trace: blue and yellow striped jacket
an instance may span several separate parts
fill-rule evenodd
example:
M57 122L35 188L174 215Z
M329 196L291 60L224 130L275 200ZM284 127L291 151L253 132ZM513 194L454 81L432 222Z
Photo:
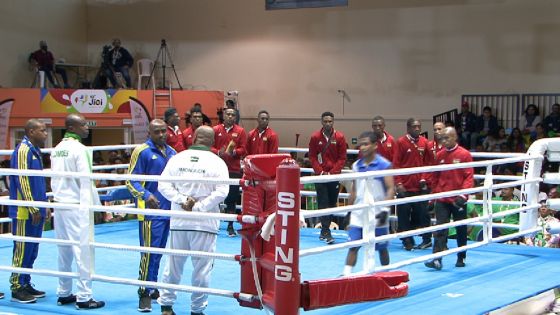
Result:
M145 143L135 148L131 156L128 172L129 174L146 175L160 175L165 167L169 159L177 153L171 146L165 145L165 152L160 151L149 138ZM169 200L162 196L158 189L158 183L154 182L126 181L126 185L131 193L136 199L138 208L145 208L145 202L152 194L156 196L160 204L160 209L169 210L171 205ZM148 220L157 219L169 219L169 217L155 216L147 216L144 218ZM143 220L144 216L138 215L139 220Z
M9 176L10 192L10 199L15 200L38 201L47 201L46 190L46 182L44 177L36 176ZM43 170L42 158L40 149L32 144L26 135L22 141L15 149L11 156L10 167L14 169L27 170ZM25 219L29 219L29 212L34 213L39 210L43 216L46 217L46 208L18 206L9 206L9 216L12 218Z

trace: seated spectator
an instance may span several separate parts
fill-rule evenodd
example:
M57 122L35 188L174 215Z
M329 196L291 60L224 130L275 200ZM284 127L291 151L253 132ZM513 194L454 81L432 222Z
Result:
M518 197L514 195L514 187L508 187L502 189L499 197L492 198L493 200L504 201L519 201ZM508 215L494 220L494 222L509 224L519 224L519 214ZM496 204L492 206L492 213L497 213L517 208L519 206L513 205ZM505 235L515 233L518 231L514 228L498 228L499 235Z
M524 153L526 152L526 148L523 136L522 135L521 130L518 128L513 128L511 133L508 138L507 143L509 152Z
M484 141L483 144L484 151L489 152L502 152L502 146L503 144L507 144L507 137L504 128L500 126L496 131L489 134Z
M29 57L29 62L34 63L37 67L38 71L44 71L46 77L52 85L56 88L60 87L56 80L53 76L53 72L59 73L63 80L64 88L69 88L69 86L66 73L64 69L55 67L54 57L52 53L48 49L47 43L44 40L39 42L40 49L32 53Z
M538 140L540 139L547 138L547 135L544 127L542 123L538 123L536 126L536 136L534 140Z
M551 109L552 109L551 113L547 116L545 118L543 122L544 127L548 137L555 137L559 135L560 133L560 104L556 103L554 104L553 104Z
M539 112L539 110L537 106L533 104L529 104L522 115L519 120L519 127L521 130L525 140L526 145L530 143L535 140L536 134L536 125L541 122L541 118Z
M129 73L129 69L133 66L134 59L128 51L128 50L121 46L121 42L119 38L115 38L112 43L113 47L108 53L108 64L111 66L105 69L105 74L109 79L114 88L121 85L116 82L115 72L120 72L122 75L126 83L126 87L131 88L131 78Z
M475 149L475 147L471 147L471 134L475 131L476 123L476 118L475 114L470 111L470 106L468 102L463 102L461 106L461 111L456 118L455 125L456 130L459 137L460 143L462 146L468 149Z
M489 106L483 107L483 115L478 116L476 120L474 132L471 135L471 148L475 148L478 143L481 143L484 138L490 133L495 132L498 128L498 122L496 117L492 114L492 110Z
M547 200L547 194L542 191L539 195L539 202L541 205L539 209L539 216L537 220L537 225L542 228L538 233L532 236L525 238L525 244L532 246L544 247L559 248L560 246L560 235L554 235L546 230L546 226L551 223L557 223L560 221L552 215L550 210L546 204Z

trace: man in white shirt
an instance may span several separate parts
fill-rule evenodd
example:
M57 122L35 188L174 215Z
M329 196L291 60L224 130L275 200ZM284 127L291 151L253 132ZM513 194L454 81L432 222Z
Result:
M214 141L214 132L212 128L207 126L201 126L196 129L194 143L189 149L179 153L170 159L162 173L162 177L177 176L192 179L229 179L228 167L222 159L209 150ZM167 199L171 201L171 210L180 210L196 212L219 213L219 204L223 202L229 193L229 185L221 184L190 182L159 182L158 191ZM170 227L171 231L169 245L173 249L191 250L212 253L216 251L216 242L220 221L216 219L199 219L171 218ZM191 257L193 266L191 282L194 287L208 287L214 259ZM170 256L162 278L163 283L180 284L184 265L188 257L183 256ZM175 290L162 289L160 298L158 300L163 315L169 315L174 314L172 307L176 299L176 294ZM207 305L208 295L201 293L192 293L191 300L191 314L197 315L202 314Z
M66 210L58 209L54 212L55 228L56 237L64 240L79 241L88 237L90 221L87 206L100 204L98 193L93 183L89 178L71 177L60 177L52 176L51 185L55 202L64 203L81 204L79 209ZM88 137L89 131L85 118L79 114L69 114L65 121L66 132L63 139L54 149L51 154L51 169L56 172L73 172L90 174L92 170L92 151L81 143L81 139ZM105 302L93 300L92 281L80 277L77 281L77 295L72 295L72 278L59 278L59 285L57 291L58 299L57 304L62 305L74 303L77 309L92 309L104 307ZM59 271L66 272L72 272L72 261L75 260L79 274L87 274L90 268L92 258L89 252L83 251L77 246L59 246L59 255L58 259Z

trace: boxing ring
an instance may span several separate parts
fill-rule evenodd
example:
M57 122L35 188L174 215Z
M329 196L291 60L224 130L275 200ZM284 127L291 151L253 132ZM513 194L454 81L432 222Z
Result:
M296 314L301 306L314 314L384 314L414 312L425 314L439 314L444 311L462 314L485 313L560 285L560 279L546 270L556 270L560 258L555 249L533 248L500 244L504 241L538 231L536 226L538 184L544 180L540 176L543 155L556 140L540 140L525 154L466 164L457 167L485 167L484 185L470 189L384 201L368 200L368 204L301 212L307 218L358 210L371 206L388 206L408 202L483 191L484 216L442 225L377 237L364 233L367 239L345 243L346 231L334 231L336 245L318 246L319 229L299 229L300 183L353 179L447 169L448 165L341 175L299 177L300 168L280 155L246 160L246 176L240 181L244 191L242 215L205 214L226 221L236 221L242 237L229 238L220 232L217 252L213 254L199 252L139 247L136 221L93 225L80 242L73 243L54 239L53 231L45 232L42 239L14 237L9 234L0 235L0 274L7 276L0 288L8 297L0 302L0 314L76 314L74 307L56 306L56 276L85 277L93 280L94 297L108 302L105 308L87 311L99 314L121 314L135 313L138 300L135 288L139 285L175 289L186 292L202 291L211 295L206 314L261 314L265 312L280 314ZM182 284L176 285L136 281L140 251L167 254L209 257L216 259L210 288L197 288ZM483 226L483 240L458 249L449 241L449 250L435 254L424 251L404 252L398 239L467 223ZM8 277L11 271L30 273L37 288L47 291L47 297L26 305L10 302ZM57 272L57 245L78 245L93 267L85 274ZM61 211L82 211L93 220L93 212L108 211L135 214L147 214L152 211L122 206L94 206L14 201L1 197L0 204L55 207ZM11 268L12 240L40 242L41 246L34 270ZM515 209L497 213L488 210L498 202L490 198L493 190L520 185L522 198ZM455 253L466 248L468 252L467 268L446 267L441 271L434 271L416 263ZM339 277L348 247L365 246L361 253L364 268L354 275L344 278ZM494 223L492 219L520 212L519 232L492 239L492 227L507 226ZM182 178L94 173L77 175L95 180L136 180L189 181ZM374 243L388 240L392 265L377 267L372 249ZM492 165L524 162L524 176L498 176L492 174ZM275 235L268 243L258 234L271 212L276 212ZM0 169L2 175L76 176L77 174ZM388 285L389 291L358 289L357 282L380 284L380 279ZM186 295L179 295L178 303L174 307L176 314L188 314L190 310ZM166 211L164 215L194 218L196 214L179 211ZM367 299L376 300L391 299L318 309ZM237 184L240 180L208 181L215 183ZM270 167L270 157L283 168ZM403 270L389 275L382 272L396 269ZM501 184L494 183L495 179L508 180ZM192 270L188 267L183 274Z

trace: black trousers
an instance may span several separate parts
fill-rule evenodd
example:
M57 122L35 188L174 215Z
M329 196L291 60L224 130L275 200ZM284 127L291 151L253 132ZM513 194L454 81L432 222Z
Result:
M226 206L225 211L225 213L232 214L238 214L241 212L236 209L236 205L240 202L240 197L241 195L239 187L241 186L237 185L230 185L229 188L229 192L224 202ZM241 173L233 172L229 172L229 177L232 178L241 178L242 174Z
M419 202L415 202L399 205L397 207L398 226L397 231L400 232L407 231L430 226L430 217L427 208L427 201L423 201ZM410 197L420 195L420 192L406 192L404 195L399 193L398 198ZM429 243L431 240L431 233L425 233L421 235L424 242ZM405 243L411 242L414 245L413 237L406 237L401 240Z
M339 181L334 182L320 183L316 183L315 186L317 197L318 209L333 208L337 206L338 202L339 186ZM332 219L332 215L328 215L326 216L322 216L320 219L322 227L322 231L325 230L329 230Z
M441 202L435 202L436 224L440 224L449 223L452 215L454 221L463 220L467 218L466 210L462 208L456 208L453 204ZM443 250L447 249L448 229L442 229L434 232L435 243L433 249L434 253L443 251ZM455 226L457 233L457 247L465 246L467 243L467 225ZM466 252L462 251L457 254L459 258L466 258Z

